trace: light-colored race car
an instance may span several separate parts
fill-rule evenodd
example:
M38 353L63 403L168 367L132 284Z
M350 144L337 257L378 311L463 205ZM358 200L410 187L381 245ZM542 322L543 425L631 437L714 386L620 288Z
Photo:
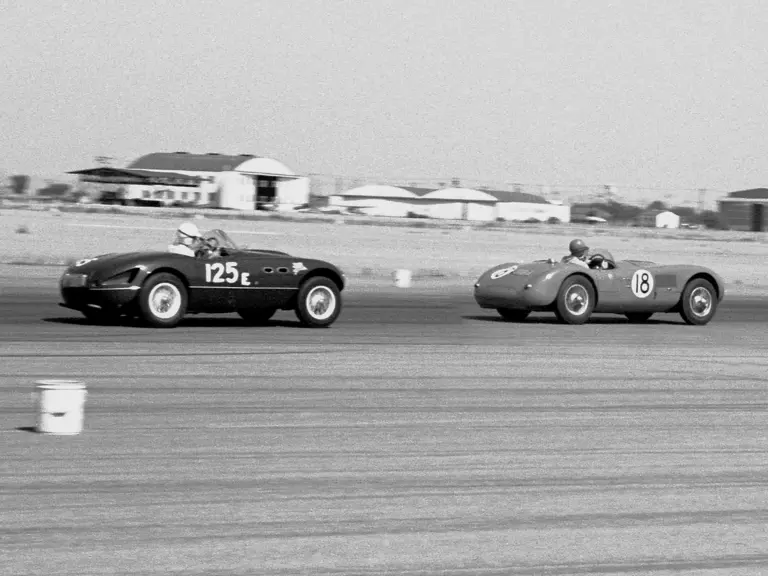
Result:
M572 324L583 324L595 313L623 314L632 322L645 322L655 313L679 313L687 324L704 325L711 321L725 293L725 283L719 275L709 268L689 264L662 265L647 261L631 260L616 261L608 250L594 250L588 263L588 268L568 262L559 262L551 259L520 263L510 262L495 266L483 273L474 285L474 297L480 308L495 309L508 321L523 321L532 311L552 311L561 322Z

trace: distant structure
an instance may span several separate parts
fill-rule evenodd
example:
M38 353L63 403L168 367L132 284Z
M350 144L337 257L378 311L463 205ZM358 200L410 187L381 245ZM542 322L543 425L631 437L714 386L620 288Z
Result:
M466 188L453 185L459 183L454 180L451 186L436 188L427 188L381 184L364 185L336 193L329 198L329 206L373 216L408 217L479 221L503 220L509 221L570 222L570 210L568 206L551 202L542 197L517 191L506 191Z
M636 222L639 226L662 228L679 228L681 221L680 216L673 212L672 211L655 209L643 212L637 217Z
M768 210L766 206L768 202L768 188L756 188L729 193L727 197L718 200L719 210L722 221L726 228L735 230L761 232L768 230Z
M244 210L272 209L277 210L290 210L309 202L309 179L296 174L283 164L273 159L248 154L228 155L215 153L193 154L186 152L153 153L142 156L123 168L103 166L68 172L79 176L80 182L101 183L100 200L129 205L192 206Z

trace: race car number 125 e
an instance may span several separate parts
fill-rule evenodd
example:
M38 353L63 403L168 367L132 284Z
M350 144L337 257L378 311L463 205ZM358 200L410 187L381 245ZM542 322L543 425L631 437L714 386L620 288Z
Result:
M221 283L236 284L240 280L241 285L246 286L251 285L249 278L250 274L247 272L240 273L237 267L237 262L216 262L214 263L206 263L205 268L205 281L208 283Z
M342 311L342 293L346 285L346 278L340 269L328 261L290 254L279 250L240 247L222 229L212 229L202 234L205 249L197 250L194 256L167 251L146 251L104 254L82 258L64 271L59 283L62 306L80 312L89 320L100 323L114 324L123 319L138 320L156 328L174 328L189 314L217 314L236 313L249 325L263 325L281 310L292 310L301 324L308 327L329 327L336 321Z

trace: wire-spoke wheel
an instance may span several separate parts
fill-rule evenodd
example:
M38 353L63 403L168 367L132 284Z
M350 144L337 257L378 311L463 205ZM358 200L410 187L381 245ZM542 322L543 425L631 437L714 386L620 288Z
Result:
M330 278L318 276L309 279L301 285L297 298L296 315L303 324L313 327L328 327L338 318L342 307L340 291L336 284Z
M177 325L181 320L186 312L187 300L187 291L182 281L175 274L161 273L149 277L140 290L139 299L139 308L141 312L141 316L146 322L155 327L169 328Z
M702 278L696 278L688 283L683 292L681 299L681 316L686 323L693 325L705 325L713 318L717 308L718 301L716 291L710 282Z
M568 278L564 281L558 293L556 304L556 315L560 321L570 324L582 324L588 321L594 308L595 302L595 295L594 290L589 280L582 276L576 275Z

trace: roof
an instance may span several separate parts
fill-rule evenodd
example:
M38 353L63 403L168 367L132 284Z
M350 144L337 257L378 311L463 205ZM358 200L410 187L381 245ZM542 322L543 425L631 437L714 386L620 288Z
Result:
M140 157L129 165L128 169L140 169L174 171L217 172L234 170L241 164L251 159L259 157L251 154L225 155L216 153L198 154L191 154L187 152L175 152L171 153L151 153Z
M407 189L395 186L383 185L365 185L347 190L339 194L341 196L353 196L379 198L415 198L417 194Z
M436 188L425 188L421 187L403 186L398 187L406 190L420 197L425 195L436 190Z
M751 189L733 192L728 194L728 198L760 199L768 199L768 189L764 188L754 188L756 189Z
M651 218L655 218L661 215L670 215L674 217L679 217L677 214L669 210L654 209L644 211L637 215L637 218L644 219Z
M453 187L448 187L427 193L422 198L426 199L445 200L468 201L498 202L494 196L478 190L469 188Z
M110 179L113 181L125 180L127 184L137 180L143 183L149 183L172 184L175 182L186 184L196 185L200 182L200 178L192 175L173 172L105 167L92 168L67 172L70 174L74 174L88 178L101 179Z
M494 196L499 202L510 203L516 202L521 203L549 204L551 202L540 196L522 192L493 190L483 189L481 191Z

